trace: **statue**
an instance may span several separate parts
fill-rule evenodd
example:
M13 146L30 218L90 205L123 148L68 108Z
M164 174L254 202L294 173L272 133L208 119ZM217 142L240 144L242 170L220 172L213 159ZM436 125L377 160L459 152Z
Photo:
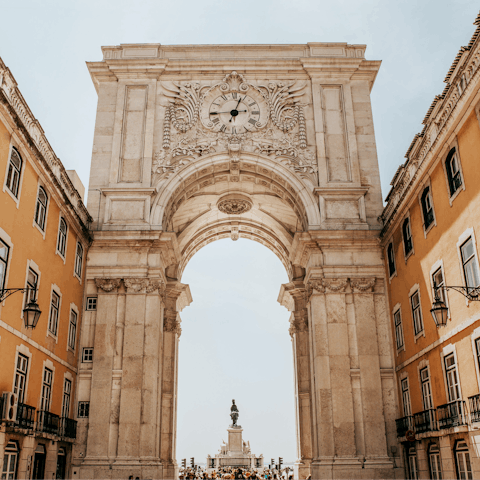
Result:
M237 422L239 415L239 411L235 403L235 400L232 400L231 412L230 416L232 419L232 427L238 427Z

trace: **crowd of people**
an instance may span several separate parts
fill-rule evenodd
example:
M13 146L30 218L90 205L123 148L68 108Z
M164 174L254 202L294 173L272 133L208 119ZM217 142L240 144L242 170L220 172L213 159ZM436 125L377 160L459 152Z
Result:
M258 469L248 468L226 467L221 467L210 472L201 467L191 468L191 467L180 470L180 480L206 479L229 480L243 479L246 480L293 480L293 472L291 468L287 467L279 470L275 469Z

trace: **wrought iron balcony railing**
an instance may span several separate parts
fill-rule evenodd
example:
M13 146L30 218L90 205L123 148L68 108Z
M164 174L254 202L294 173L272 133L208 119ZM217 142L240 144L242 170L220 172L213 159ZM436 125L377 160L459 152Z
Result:
M35 422L35 408L28 405L22 403L18 403L17 410L17 414L16 418L19 426L21 428L33 430Z
M401 437L405 436L406 432L409 430L413 430L413 416L410 415L397 419L396 420L397 437Z
M74 420L69 418L63 417L60 420L60 436L66 437L68 438L75 439L76 437L77 421Z
M463 400L457 400L447 404L437 407L437 413L438 425L440 429L444 429L467 424L466 412L465 403Z
M60 418L59 416L47 411L37 411L37 431L58 435L59 429Z
M471 422L480 422L480 394L478 394L468 398L469 402L469 404L470 416Z
M428 409L421 412L414 414L414 425L416 433L422 433L437 430L436 413L435 409Z

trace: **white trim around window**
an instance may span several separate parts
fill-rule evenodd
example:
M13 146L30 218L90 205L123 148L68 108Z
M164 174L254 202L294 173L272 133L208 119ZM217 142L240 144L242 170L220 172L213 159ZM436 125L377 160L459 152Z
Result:
M80 314L78 307L74 303L70 303L69 316L69 324L66 350L68 351L75 352L78 341ZM71 342L72 318L72 312L74 312L76 316L75 330L74 332L73 347L72 349Z
M467 287L464 271L463 264L463 260L461 250L461 248L468 240L471 237L475 254L475 261L478 273L480 271L478 259L478 253L475 234L473 228L469 227L458 237L458 240L456 244L460 270L460 275L463 287ZM468 306L469 302L468 298L465 298L466 305Z
M16 369L19 354L20 354L28 358L28 366L26 374L25 389L24 402L22 403L28 404L28 391L29 379L31 368L32 358L32 354L27 346L23 344L16 345L15 361L13 374L12 387L11 391L14 392L15 383L17 368Z
M48 223L48 213L51 200L51 196L49 196L49 193L45 185L39 179L38 181L33 214L33 222L32 227L36 228L39 231L45 241L45 237ZM42 187L47 197L46 207L45 211L45 215L44 230L37 224L36 219L36 212L39 192Z
M401 238L403 249L405 264L407 264L408 259L415 253L415 249L413 239L412 224L411 220L410 211L407 211L407 212L403 217L400 223L400 230ZM412 247L410 251L406 255L405 245L405 241L403 229L403 226L406 219L410 220L409 221L409 224L410 236Z
M420 188L418 195L418 200L420 208L424 238L427 238L427 234L433 227L437 225L437 219L435 207L433 197L431 182L430 177L429 177ZM425 220L424 211L422 203L422 197L424 192L426 188L429 188L429 196L433 213L433 220L431 224L425 229Z
M431 373L430 369L429 360L423 358L417 365L417 371L420 388L422 404L425 408L425 403L424 392L423 388L424 384L421 373L423 370L427 369L428 373L428 380L430 392L430 397L431 409L435 408Z
M392 311L393 324L394 328L394 338L396 349L396 355L399 356L400 352L405 351L406 347L405 346L405 338L403 326L403 318L401 308L401 304L397 303L394 307ZM401 335L402 342L403 344L398 348L398 337L397 332ZM398 314L400 319L400 324L397 326Z
M68 239L69 229L68 224L64 216L60 212L57 232L56 247L56 255L60 256L60 257L65 265L66 260L68 243ZM61 231L62 223L62 219L66 230L65 234L63 239L63 232ZM59 248L59 245L63 248L64 252L62 253ZM60 244L61 239L64 243L64 245L61 245ZM60 237L62 234L62 239Z
M85 256L86 249L84 245L78 237L77 240L75 248L75 255L74 264L73 275L82 285L82 278L85 264L85 260L86 254ZM82 249L82 260L80 268L80 277L77 273L78 248L79 244Z
M62 294L60 288L56 284L52 284L51 287L50 303L49 304L48 316L47 331L46 336L49 336L55 339L56 343L58 343L58 335L60 324L61 313L62 303ZM51 315L52 317L52 311L56 310L55 309L53 304L54 298L55 293L58 297L58 309L56 321L56 332L55 332L49 328L55 326L52 322Z
M447 373L445 367L445 357L449 356L450 354L454 354L455 363L457 371L458 379L459 395L459 399L463 399L459 371L459 367L458 360L456 352L456 344L448 344L442 349L440 353L442 369L444 382L445 391L447 402L450 402L449 397L449 393L447 377Z
M410 290L408 295L409 299L409 304L410 314L412 321L412 326L414 338L415 344L420 337L425 337L425 326L423 314L422 307L421 297L419 284L414 284ZM418 292L418 298L420 315L422 324L422 330L416 334L415 330L415 324L414 313L412 303L412 297Z
M451 143L443 154L441 162L443 167L444 172L444 176L446 183L447 193L449 201L450 206L452 206L454 201L461 191L465 191L465 181L463 173L462 164L460 156L458 143L456 137L455 140ZM451 194L448 176L446 164L446 160L452 148L455 148L455 153L457 157L458 167L460 174L462 182L462 186L455 191L453 195Z
M12 262L13 251L14 245L12 241L11 242L11 238L0 226L0 239L7 245L8 249L8 254L6 267L4 284L3 288L8 288L8 280L10 269ZM0 289L2 287L1 283L0 285ZM3 305L5 301L6 300L4 300Z
M41 272L38 266L34 260L29 259L26 266L25 279L24 288L26 289L28 285L28 278L30 269L34 271L37 275L37 301L38 299L39 292L41 280ZM23 297L23 301L22 305L26 305L27 296L27 292L24 292ZM20 317L23 321L24 314L23 313L23 307L20 313Z
M477 340L480 342L480 326L473 331L471 335L472 351L473 355L476 374L477 380L477 384L480 391L480 358L478 354L476 346Z
M412 415L411 403L410 386L408 372L404 371L399 375L399 382L401 403L403 416L407 416ZM405 384L407 388L404 389Z
M443 285L447 285L444 266L443 259L439 259L432 266L429 273L430 279L431 295L432 305L434 301L434 291L433 276L440 268L443 276ZM442 289L445 303L448 309L448 319L451 319L449 304L448 293L446 290L443 290Z
M25 166L26 165L25 156L20 150L19 146L11 142L9 148L8 159L6 167L4 180L3 185L3 192L7 193L15 203L18 210L21 196ZM19 180L18 193L17 197L11 192L7 185L7 180L10 162L12 151L15 147L19 155L22 162Z
M51 384L50 400L49 403L48 408L43 410L51 411L50 410L53 396L55 376L55 367L52 361L47 359L43 361L43 363L41 382L41 388L40 393L37 404L37 410L41 410L43 395L43 385L44 379L45 369L49 369L52 373Z
M397 267L395 253L395 245L393 239L393 235L389 240L386 245L385 252L385 256L387 265L387 269L389 278L389 283L391 283L392 279L397 276ZM390 272L389 250L389 249L390 245L392 246L393 261L394 267L394 271L391 275Z

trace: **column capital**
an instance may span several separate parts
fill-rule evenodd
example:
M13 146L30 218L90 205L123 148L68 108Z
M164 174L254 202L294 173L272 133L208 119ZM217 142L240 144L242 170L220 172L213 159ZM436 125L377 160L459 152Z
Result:
M97 287L97 288L109 293L115 290L117 290L120 285L121 281L121 278L95 278L95 283Z

